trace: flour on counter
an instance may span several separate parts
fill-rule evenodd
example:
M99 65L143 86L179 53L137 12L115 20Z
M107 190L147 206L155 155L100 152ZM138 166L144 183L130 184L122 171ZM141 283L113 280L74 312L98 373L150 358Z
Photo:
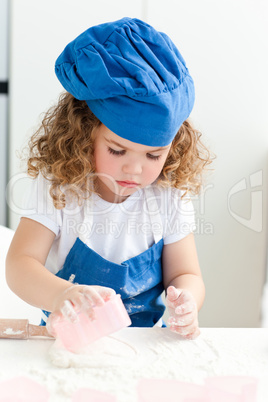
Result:
M147 330L136 328L126 328L110 336L102 338L86 347L79 353L74 353L66 350L58 339L51 348L50 353L51 362L58 367L86 367L93 368L116 367L120 366L129 368L131 361L131 367L137 369L141 369L147 366L158 365L160 373L167 365L169 370L179 370L179 367L183 365L182 373L187 372L187 361L195 361L197 365L200 363L200 369L203 363L198 361L205 357L207 362L211 364L219 359L219 352L211 345L206 341L200 338L194 341L188 341L181 338L176 334L168 330L163 332L160 328L156 327L152 330L151 328Z
M19 330L15 331L11 328L7 328L3 333L7 335L19 335L23 333L23 331Z
M42 384L46 385L52 396L49 402L71 402L75 391L80 388L87 388L104 391L116 397L117 402L138 402L137 385L140 378L171 379L203 385L206 378L212 376L231 375L268 376L267 355L263 355L263 345L259 350L257 343L252 353L252 336L249 330L245 333L239 329L213 329L212 336L210 330L202 329L201 334L196 340L190 341L181 338L167 329L157 328L126 328L108 337L103 338L91 344L80 354L71 353L63 349L57 339L50 348L46 369L40 369L30 360L25 368L31 377ZM266 337L260 344L266 343Z
M132 359L138 355L138 350L127 341L117 336L108 336L92 343L78 353L73 353L65 349L61 344L60 340L56 340L49 353L51 361L55 366L60 367L112 367L120 365L124 366L128 365L129 359Z
M218 361L221 357L218 351L210 341L201 337L193 341L188 341L181 338L176 334L166 329L156 327L147 329L141 328L126 328L110 336L101 339L93 343L78 354L70 352L63 348L58 339L49 351L50 359L54 366L71 370L72 374L81 381L81 376L87 373L88 381L88 387L105 391L117 396L119 402L137 402L135 396L137 383L140 378L164 378L177 379L199 383L207 376L208 370L212 376Z

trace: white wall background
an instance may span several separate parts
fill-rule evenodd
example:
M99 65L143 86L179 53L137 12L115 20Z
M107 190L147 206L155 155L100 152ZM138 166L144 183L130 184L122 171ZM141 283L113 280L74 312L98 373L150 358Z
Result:
M206 301L200 315L201 326L239 326L246 327L259 325L261 298L266 266L267 236L267 178L268 124L267 101L268 85L267 6L264 0L226 0L222 2L191 0L186 1L178 0L137 0L133 1L119 0L91 0L48 0L44 2L12 0L11 20L10 107L10 178L12 182L10 197L10 227L15 229L19 219L18 214L22 193L26 183L18 174L21 170L16 153L26 142L38 120L39 115L55 102L62 89L54 74L54 62L66 44L89 26L127 16L144 19L158 29L168 33L181 51L194 78L196 86L196 104L191 117L196 126L203 132L205 141L218 157L213 166L215 170L207 178L203 194L195 202L197 213L197 245L207 290Z

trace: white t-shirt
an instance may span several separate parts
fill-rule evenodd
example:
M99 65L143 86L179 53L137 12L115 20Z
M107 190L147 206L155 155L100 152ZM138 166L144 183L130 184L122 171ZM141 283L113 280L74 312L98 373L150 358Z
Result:
M172 188L161 188L155 185L152 186L159 210L148 212L148 201L145 189L139 189L122 203L114 204L101 199L98 195L94 194L81 206L71 203L61 210L56 209L49 194L49 183L40 173L37 179L32 179L29 191L24 200L22 216L35 220L48 228L56 234L55 238L45 265L55 275L62 267L69 252L77 237L82 236L88 246L104 258L112 262L119 264L143 252L153 245L154 241L153 231L160 233L163 238L165 244L173 243L185 237L195 229L194 209L188 197L181 199L182 191ZM150 213L161 218L152 223Z

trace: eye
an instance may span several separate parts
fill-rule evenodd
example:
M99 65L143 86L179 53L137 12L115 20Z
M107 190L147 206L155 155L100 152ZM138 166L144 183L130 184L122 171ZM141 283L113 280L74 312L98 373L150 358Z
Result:
M108 146L108 151L110 154L120 156L125 154L125 150L123 150L117 151L109 147Z
M147 156L148 158L156 161L157 160L159 160L160 156L161 155L154 155L147 153Z

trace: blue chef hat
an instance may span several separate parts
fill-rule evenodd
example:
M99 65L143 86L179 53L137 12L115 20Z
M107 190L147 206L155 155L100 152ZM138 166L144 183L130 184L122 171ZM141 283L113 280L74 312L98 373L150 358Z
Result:
M91 27L68 44L57 60L55 67L56 74L63 87L77 99L86 101L91 110L103 124L116 134L130 141L150 146L165 146L171 143L183 121L187 119L193 107L194 101L194 84L183 59L177 48L166 34L157 31L145 22L137 19L124 18L120 20Z

